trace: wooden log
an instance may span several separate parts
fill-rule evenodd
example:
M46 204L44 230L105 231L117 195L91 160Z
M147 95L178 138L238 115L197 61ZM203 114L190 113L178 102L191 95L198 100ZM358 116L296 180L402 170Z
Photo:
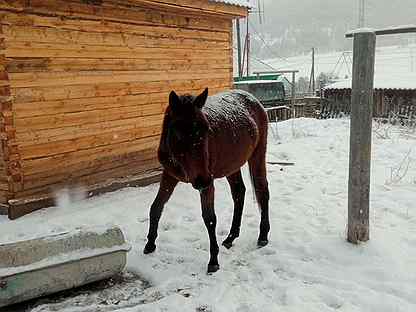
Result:
M175 12L162 12L154 8L149 8L137 7L133 5L123 5L123 2L116 3L112 3L108 1L100 5L94 5L94 3L84 3L81 1L68 1L58 0L54 1L42 0L31 1L30 6L22 9L25 12L35 13L41 15L61 16L65 18L99 20L126 23L140 25L152 25L172 27L179 27L187 29L196 29L218 31L225 31L230 23L230 19L225 18L200 15L199 16L187 15L184 10Z
M159 181L161 176L160 171L154 170L155 171L144 172L140 174L122 179L115 179L111 181L102 182L92 186L87 189L89 195L92 196L99 194L116 190L128 186L134 187L137 186L145 186ZM9 201L9 205L8 206L9 212L13 210L15 211L11 216L9 213L9 218L14 219L18 218L24 215L39 209L52 206L55 204L55 198L49 193L47 193L43 196L35 196L23 198L18 195L19 199Z
M229 63L227 58L223 59L219 58L214 62L208 62L204 59L175 60L151 59L140 59L92 58L51 58L47 57L43 58L34 58L30 57L24 58L13 58L6 58L6 70L8 73L43 72L80 71L158 71L162 68L167 71L186 71L190 72L199 70L206 71L215 69L224 70L232 70L232 63Z
M4 53L5 46L3 37L0 40L0 123L0 161L1 165L0 170L1 189L2 191L0 195L0 203L3 204L7 203L7 200L13 196L14 189L21 189L22 185L22 175L20 161L20 156L15 141L15 129L13 111L13 99L11 95L9 76L6 70L6 59ZM0 25L0 35L3 32L1 23Z
M173 80L142 82L133 82L125 83L115 82L98 84L94 83L84 85L70 86L61 86L58 88L44 87L22 88L10 88L11 94L16 102L28 102L45 101L86 98L112 96L117 96L141 94L156 92L166 92L167 94L172 90L176 90L179 92L191 92L195 90L202 90L209 86L211 95L231 88L228 78L220 79L208 79L180 80Z
M28 175L25 179L25 189L18 191L16 191L13 198L25 198L35 196L39 196L50 195L63 188L78 186L87 190L92 185L103 183L103 182L120 178L124 178L151 170L160 168L160 164L153 154L153 157L148 156L148 159L144 159L136 161L132 161L127 164L124 163L120 165L116 164L111 165L107 163L100 167L96 166L88 167L84 169L89 174L80 174L72 175L68 172L51 174L36 180L34 175ZM66 168L70 168L73 166L69 166ZM57 180L59 176L61 179Z
M21 159L31 159L56 155L88 149L107 145L120 143L149 137L153 137L161 133L161 124L162 116L160 120L156 122L154 126L143 126L126 130L116 131L111 130L105 133L87 136L66 140L62 140L39 144L25 146L21 146L20 151Z
M140 151L127 154L123 154L107 157L98 157L92 160L66 166L57 167L53 169L30 174L25 174L24 179L25 185L25 189L28 190L57 183L67 183L69 186L77 184L80 177L87 176L99 172L131 165L130 166L131 173L142 171L138 169L144 161L152 161L158 166L156 157L157 153L157 147L155 147Z
M154 118L152 122L145 122L148 124L139 124L144 119L141 117L126 119L117 119L105 122L105 123L100 122L98 123L77 125L68 127L60 128L36 130L20 132L17 133L15 141L23 148L30 146L41 144L45 144L53 142L68 141L69 145L71 140L76 140L80 138L91 136L111 134L112 133L117 139L117 133L119 132L131 130L144 131L153 131L160 128L162 115L161 114Z
M347 238L350 243L357 243L369 240L369 206L370 184L371 150L372 117L373 103L373 94L375 51L376 36L374 32L369 31L354 34L354 50L353 65L351 118L350 139L350 157L349 172L348 195L348 231Z
M73 46L69 47L40 43L33 43L29 44L23 43L10 43L5 51L6 58L25 58L29 57L48 58L90 58L94 59L111 58L136 59L153 60L207 60L207 62L214 62L229 56L229 50L207 50L193 51L199 53L194 53L191 51L181 49L167 48L163 49L157 48L133 48L129 50L122 51L121 48L117 50L109 48L104 49L94 46Z
M17 119L24 118L30 118L40 116L49 116L76 113L117 109L123 109L128 108L134 110L139 110L143 112L143 115L149 115L161 113L168 103L167 92L158 92L154 93L109 97L99 97L84 99L75 99L48 101L28 102L15 102L14 109L15 115Z
M176 79L180 80L207 79L229 79L229 70L214 70L191 72L185 72L179 71L167 72L163 71L140 71L136 72L114 71L105 71L55 72L16 73L9 73L10 87L15 88L44 87L57 86L76 86L86 84L100 84L111 83L115 81L119 83L142 82L159 81L164 80L171 81Z
M91 2L87 3L90 7L95 4L94 10L92 10L91 14L97 11L97 7L107 6L112 4L131 8L138 7L151 9L154 11L167 13L168 12L175 14L185 14L188 16L212 16L221 17L229 19L236 17L246 17L248 13L247 7L236 6L223 3L209 2L202 0L180 1L176 0L172 1L166 1L134 0L126 0L122 1L114 0L110 1L109 0L99 3L95 3ZM45 9L42 11L38 12L44 14L52 13L49 8L54 8L54 1L34 0L28 3L26 0L0 0L0 9L18 12L30 12L35 10L37 6L39 11L44 5ZM75 18L79 17L71 7L66 7L65 11L69 14L66 16ZM75 6L84 3L84 1L80 1L68 0L67 2Z
M64 174L59 175L63 179L58 181L55 176L51 176L50 179L45 178L40 181L37 181L32 179L28 180L28 186L22 191L16 193L15 198L39 197L53 195L61 189L64 189L74 187L84 189L87 191L91 186L102 183L132 176L151 170L155 170L161 167L157 160L153 156L153 158L130 162L129 164L125 164L114 167L97 170L96 171L90 170L90 174L82 175L77 177Z
M61 128L86 124L101 123L110 121L123 119L138 118L137 120L142 126L153 125L161 122L161 117L163 110L160 104L155 107L147 109L148 105L143 107L139 106L135 108L127 107L80 112L69 113L50 116L40 116L16 119L15 124L17 128L16 133L31 131L36 130Z
M32 159L23 159L21 162L22 167L25 174L30 174L49 170L53 170L61 166L65 167L71 165L94 160L99 154L99 158L111 157L145 150L151 148L156 148L159 144L159 135L149 137L134 139L129 141L119 142L115 144L111 144L85 149L75 151L51 156Z
M68 30L72 30L90 33L108 33L112 34L116 33L131 34L164 38L191 38L219 42L217 41L228 42L230 34L226 32L212 31L189 29L185 29L178 27L164 27L149 25L136 25L128 23L122 23L99 20L95 20L62 18L58 16L49 16L33 14L29 12L25 14L20 14L9 12L0 12L0 22L4 25L13 25L37 27L47 27Z
M147 3L152 6L158 4L162 8L171 8L176 6L185 7L200 14L205 11L208 13L212 13L228 15L244 17L248 15L247 8L239 6L231 6L224 3L214 2L207 2L203 0L148 0L136 0L133 2Z
M232 84L232 31L231 14L213 10L218 4L211 3L201 11L190 2L180 0L167 4L156 1L128 0L107 0L100 4L76 0L63 1L35 0L30 2L17 0L0 1L0 22L3 54L0 69L9 73L6 80L0 79L0 96L12 96L14 108L4 110L3 117L5 124L2 136L7 138L6 152L8 161L3 167L11 173L5 184L15 195L24 197L33 194L47 194L52 186L71 177L65 170L88 173L82 176L83 181L88 184L130 173L132 169L123 160L113 163L111 159L148 150L155 150L158 144L162 114L167 104L166 94L173 89L181 93L189 92L196 93L209 86L211 94L230 88ZM143 160L135 159L132 163L142 170L158 166L154 153ZM238 7L220 4L221 10ZM71 178L78 181L81 177L73 174ZM0 192L3 183L0 176ZM247 13L246 8L237 9Z

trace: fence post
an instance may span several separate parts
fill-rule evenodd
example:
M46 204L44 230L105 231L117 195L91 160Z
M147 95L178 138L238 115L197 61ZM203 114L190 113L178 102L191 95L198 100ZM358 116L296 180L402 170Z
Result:
M352 243L356 243L369 240L369 205L370 183L371 149L372 118L373 104L373 94L375 51L376 35L374 31L366 30L354 34L354 45L351 109L350 146L348 196L348 227L347 240Z

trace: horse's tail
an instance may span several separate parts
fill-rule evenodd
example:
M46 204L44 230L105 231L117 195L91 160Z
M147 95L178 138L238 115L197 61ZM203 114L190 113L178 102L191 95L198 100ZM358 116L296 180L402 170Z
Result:
M268 116L264 108L258 100L254 98L253 100L252 113L252 117L256 122L258 129L258 139L256 147L253 153L248 161L249 165L250 178L253 192L256 200L260 207L265 205L265 202L268 202L269 196L266 166L266 153L267 149L268 127Z
M254 181L254 177L249 165L250 184L251 182L252 192L252 200L254 205L257 205L258 209L260 209L258 199L256 193Z

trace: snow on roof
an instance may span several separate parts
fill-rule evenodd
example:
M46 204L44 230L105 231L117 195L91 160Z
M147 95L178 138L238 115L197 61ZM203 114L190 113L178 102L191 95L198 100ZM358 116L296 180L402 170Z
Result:
M254 7L254 0L210 0L208 1L215 2L220 2L229 4L234 5L251 8Z
M245 81L242 81L234 82L234 84L268 84L273 83L280 82L280 80L249 80Z
M416 73L408 73L406 74L405 73L398 75L375 75L374 82L374 88L377 89L408 89L406 90L412 89L416 90ZM340 80L336 82L325 87L324 89L351 89L351 79L343 79L345 80Z

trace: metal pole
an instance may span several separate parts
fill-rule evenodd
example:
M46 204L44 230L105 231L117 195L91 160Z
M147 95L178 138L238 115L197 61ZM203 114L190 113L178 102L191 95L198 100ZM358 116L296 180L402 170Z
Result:
M312 92L314 96L315 94L315 48L312 48Z
M414 58L415 60L414 53L414 47L412 43L412 41L410 41L409 44L410 51L411 67L411 72L414 72L415 70L415 63ZM416 42L415 40L414 42Z
M358 0L360 1L359 6L359 19L358 28L363 28L365 25L365 0Z
M314 94L315 88L315 70L314 72L315 66L315 50L316 49L312 48L312 64L310 78L308 89L308 92Z
M291 103L292 109L292 118L295 118L295 82L296 84L295 79L295 72L292 72L292 88L291 92L292 94L291 95L292 99Z
M369 240L369 205L370 183L371 151L372 118L373 102L373 90L376 34L372 31L354 33L354 45L352 88L351 111L350 142L349 176L348 189L348 229L347 238L349 242L354 243Z
M249 24L249 17L248 15L246 19L247 23L246 25L246 29L247 35L246 33L247 47L247 56L246 60L247 64L247 77L248 77L250 73L249 69L249 65L250 49L250 41Z
M238 18L236 21L237 43L237 47L238 59L238 75L241 79L242 75L242 68L241 43L241 36L240 25L240 21Z

